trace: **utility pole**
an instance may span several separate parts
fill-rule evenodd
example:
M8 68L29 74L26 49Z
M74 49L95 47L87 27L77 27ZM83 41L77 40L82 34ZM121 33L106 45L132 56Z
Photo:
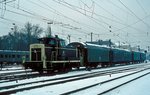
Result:
M68 35L68 38L70 44L70 39L71 35Z
M119 49L121 47L120 42L121 41L118 41L119 45Z
M111 39L109 39L109 46L111 49Z
M48 34L46 35L51 36L52 35L51 30L51 24L53 24L52 20L51 22L46 23L48 24L48 29L47 30Z
M138 47L138 51L140 51L140 45L136 46Z
M91 31L91 43L93 39L92 36L93 38L93 33Z

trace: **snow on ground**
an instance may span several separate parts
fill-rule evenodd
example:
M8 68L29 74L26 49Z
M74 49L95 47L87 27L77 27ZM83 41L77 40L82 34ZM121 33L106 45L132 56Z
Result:
M130 73L128 72L126 73L114 74L110 77L109 75L105 76L95 77L96 78L91 78L80 80L79 81L69 82L65 83L52 86L48 86L35 89L21 92L16 93L15 95L38 95L36 94L40 95L38 94L47 95L58 95L65 92L70 91L75 89L80 88L93 84L101 82L107 80L121 76ZM91 91L84 93L77 93L77 95L82 95L80 94L87 95L85 94L90 95L97 95L93 92L95 92L95 89L92 89ZM99 87L101 88L99 89L103 89L103 90L108 88L109 87L113 85L112 83L110 84L108 84L106 88L104 85L104 88ZM119 83L123 82L121 81L127 80L127 78L123 80L118 82ZM146 72L145 70L144 72L140 73L142 74Z
M72 90L72 89L81 87L95 83L106 80L114 78L120 76L130 73L132 72L128 72L126 73L114 74L110 77L109 75L105 76L98 77L94 78L86 79L78 81L76 81L73 83L66 83L53 86L48 86L44 87L31 90L29 90L21 92L16 93L15 95L41 95L39 94L46 95L56 95L60 94L60 93L68 90ZM37 81L50 79L57 78L61 77L70 76L81 74L94 72L101 71L108 69L120 68L122 67L114 67L112 68L105 68L96 70L88 71L75 71L64 74L57 75L53 76L39 77L31 79L19 80L17 84L14 80L14 82L2 83L1 82L0 87L8 85L19 84L28 82ZM116 92L117 93L111 93L106 95L136 95L136 94L115 94L118 93L118 89ZM84 95L90 95L92 94L84 93ZM146 83L144 84L149 83L146 79L145 81ZM149 86L146 88L150 88L150 85L146 85ZM150 95L150 94L142 94L143 95ZM150 63L143 63L149 65ZM93 92L92 95L95 95ZM135 65L139 65L141 64L137 64ZM133 88L135 88L134 85ZM137 94L139 95L141 95L141 94ZM78 94L79 95L82 93ZM129 64L128 66L130 66ZM120 93L120 89L119 92ZM91 90L90 92L92 92ZM150 81L150 78L149 79Z
M76 75L89 73L94 72L106 70L110 70L116 68L121 68L124 66L120 66L116 67L108 68L97 69L89 71L84 70L86 71L77 71L69 72L64 74L60 74L52 76L48 76L40 77L33 78L21 80L20 81L19 79L17 84L16 81L9 82L5 83L1 83L0 86L1 87L9 85L18 84L26 83L36 81L44 80L57 78L71 76ZM130 65L125 66L123 67L128 67L129 66L130 68ZM142 65L140 64L134 64L137 65ZM150 64L150 63L147 63L149 66ZM13 72L15 71L11 71L9 72ZM4 73L7 71L2 72ZM147 64L145 63L143 63L145 64Z
M102 80L100 81L105 80L107 80L118 76L112 75L112 76L111 78L108 74L107 76L98 77L94 78L90 78L91 80L90 82L89 79L80 80L78 81L74 81L74 83L71 82L57 85L52 86L48 86L44 87L31 90L27 91L23 91L23 92L16 93L16 95L26 95L24 94L29 95L35 95L39 93L42 93L42 95L46 95L49 94L53 95L57 95L61 92L67 91L69 88L71 90L75 88L85 86L90 84L88 83L92 84L91 83L93 84L93 82L97 82L97 80ZM123 73L119 75L125 74L126 73Z
M93 72L102 71L106 69L97 69L99 70L85 71L79 71L69 72L64 74L60 74L52 76L46 76L33 78L21 80L18 80L17 84L16 81L9 82L3 83L1 83L0 87L7 86L9 85L10 87L10 85L19 84L31 82L45 80L58 78L63 77L72 76L76 75L85 74ZM109 69L114 69L112 68L106 68Z
M16 66L18 65L14 66L16 65L12 66L7 66L1 69L0 71L7 70L12 70L19 69L23 69L23 67L21 66Z
M119 85L125 82L133 79L148 72L150 72L150 70L145 70L147 71L143 71L137 74L131 75L133 76L128 76L121 79L115 80L106 84L98 85L94 87L88 89L74 94L72 95L86 95L84 94L89 95L96 95L100 93L102 93L102 92L114 87ZM110 95L112 94L107 94ZM130 94L125 94L128 95ZM115 93L114 95L116 95Z
M23 67L19 66L11 66L13 67L2 68L2 70L0 70L0 74L9 73L18 72L25 71L25 69ZM28 70L29 70L29 69L28 68Z
M139 79L127 84L112 91L106 94L103 95L150 95L150 74L148 75L147 75Z

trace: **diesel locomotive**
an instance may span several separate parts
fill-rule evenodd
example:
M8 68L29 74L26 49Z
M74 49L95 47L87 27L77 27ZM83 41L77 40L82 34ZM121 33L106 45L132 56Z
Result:
M67 45L65 45L65 40L61 39L57 36L54 37L52 36L48 37L45 37L38 39L40 43L32 44L30 46L30 60L25 62L24 66L26 67L24 68L30 68L33 70L41 72L46 71L50 72L61 71L68 71L72 69L73 68L77 68L84 67L88 69L99 66L104 67L109 66L113 66L116 64L120 64L137 63L144 62L144 61L146 58L146 56L144 52L139 51L135 51L117 48L115 48L99 45L87 43L79 42L73 42Z

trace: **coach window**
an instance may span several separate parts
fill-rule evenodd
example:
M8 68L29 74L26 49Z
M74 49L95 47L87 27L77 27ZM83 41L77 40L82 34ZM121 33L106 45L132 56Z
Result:
M5 58L8 58L8 55L5 55Z
M17 58L20 58L20 55L17 55Z
M11 57L11 55L7 55L9 56L10 59Z
M15 58L15 55L12 55L12 58Z
M29 58L29 55L26 55L26 58Z
M1 53L0 58L3 58L3 55Z

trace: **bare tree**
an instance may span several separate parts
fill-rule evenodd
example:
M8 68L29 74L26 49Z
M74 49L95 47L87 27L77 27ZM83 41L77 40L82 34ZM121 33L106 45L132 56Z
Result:
M29 50L29 46L32 42L33 43L37 42L38 37L42 34L40 33L43 33L43 28L42 28L38 25L32 25L31 23L27 22L24 27L25 28L23 28L19 30L17 26L15 24L14 26L10 32L8 33L9 34L1 37L0 38L0 49L16 50Z

